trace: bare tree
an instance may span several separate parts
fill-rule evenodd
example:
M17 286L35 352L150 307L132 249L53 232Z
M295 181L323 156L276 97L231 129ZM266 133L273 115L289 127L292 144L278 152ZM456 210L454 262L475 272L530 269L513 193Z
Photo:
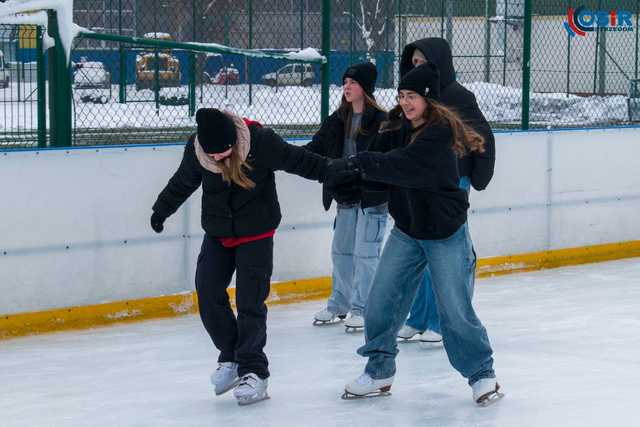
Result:
M353 16L350 12L342 12L346 15L351 16L359 30L367 49L367 61L376 62L373 54L374 48L379 45L386 30L386 16L383 10L382 5L383 1L379 0L359 0L359 14L354 12Z

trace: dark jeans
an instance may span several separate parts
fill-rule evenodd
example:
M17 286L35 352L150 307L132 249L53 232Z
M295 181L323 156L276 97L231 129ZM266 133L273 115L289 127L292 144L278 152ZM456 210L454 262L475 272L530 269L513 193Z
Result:
M270 281L273 263L273 237L243 244L234 248L225 248L217 238L205 235L198 260L195 280L199 303L199 310L202 321L215 346L220 350L218 362L237 362L239 376L253 372L263 379L269 377L268 360L263 350L266 343L266 329L267 309L265 301L270 291ZM236 295L237 319L231 307L226 290L230 283L234 270L236 274Z

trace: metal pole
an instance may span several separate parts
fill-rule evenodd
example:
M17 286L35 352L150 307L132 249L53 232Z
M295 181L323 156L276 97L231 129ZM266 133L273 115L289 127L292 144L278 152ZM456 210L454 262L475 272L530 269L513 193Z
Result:
M635 41L635 59L634 76L635 80L638 80L639 66L639 36L640 26L639 28L640 20L640 0L636 0L636 18Z
M568 97L570 93L570 81L571 59L571 41L572 37L567 33L567 61L566 84L566 96ZM571 0L567 0L567 8L570 8L572 5Z
M490 82L491 58L491 36L490 32L491 28L489 18L489 1L485 0L485 52L484 75L484 82Z
M248 48L251 49L253 48L253 0L248 0L249 2L248 12L249 16L249 41ZM250 59L248 56L246 59L246 74L248 79L249 85L249 105L252 106L252 83L251 78Z
M606 41L607 39L606 32L602 32L600 35L600 39L598 53L599 62L598 71L598 91L599 95L603 96L606 91Z
M441 31L440 37L443 38L444 38L444 19L445 11L444 0L441 0L441 13L440 18L441 18L440 22L441 26L440 33Z
M304 12L304 0L300 0L300 50L304 49ZM304 80L305 75L304 68L304 64L300 64L302 65L302 70L300 73L300 84L302 87Z
M353 9L353 0L350 0L349 4L350 10L350 27L349 25L350 31L350 45L349 64L352 65L354 61L353 57L354 53L354 35L353 26L354 22L353 17L354 10Z
M48 61L49 71L48 75L49 85L49 104L51 136L51 145L57 147L71 146L71 128L72 124L71 101L72 97L71 86L71 75L65 52L62 46L57 20L57 12L49 9L48 13L48 28L49 36L53 38L56 45L50 48L48 54Z
M597 93L597 86L598 68L599 62L598 60L600 40L600 32L596 26L596 40L594 60L594 64L593 85L593 94ZM601 0L599 0L598 3L597 9L601 11Z
M326 57L327 61L321 65L322 84L321 95L321 118L322 122L329 115L329 95L330 75L331 53L331 0L323 0L322 7L322 54Z
M120 42L119 47L119 103L126 103L126 57L123 45ZM118 19L119 23L118 25L119 35L122 35L122 0L119 0L118 13Z
M193 116L195 114L196 102L196 56L193 51L189 53L189 87L188 92L189 112L189 116Z
M503 41L502 39L503 47L503 72L502 85L505 86L506 84L506 67L507 45L507 32L508 0L504 0L504 5L503 26Z
M196 4L196 0L192 0L192 21L193 31L192 38L195 43L197 40L197 21Z
M522 130L529 130L529 116L531 72L530 68L531 52L531 41L532 19L532 5L531 0L524 0L525 7L524 28L523 64L522 77L523 84L522 95Z
M154 78L154 98L156 109L156 115L160 116L159 115L159 94L160 88L159 65L159 52L157 48L155 50L155 54L154 59L155 57Z
M38 25L36 28L36 51L37 73L37 132L38 148L43 148L47 146L46 135L46 79L44 67L45 65L42 38L42 28Z
M453 45L452 41L453 33L453 1L451 0L447 0L447 22L446 35L446 39L451 47L451 48L453 52Z

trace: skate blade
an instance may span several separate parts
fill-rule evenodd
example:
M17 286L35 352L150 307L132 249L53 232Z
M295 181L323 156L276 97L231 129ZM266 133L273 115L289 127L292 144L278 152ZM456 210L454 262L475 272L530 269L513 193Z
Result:
M506 395L499 391L499 384L494 391L490 392L484 395L477 399L476 404L481 407L486 407L491 405L495 403L501 399Z
M267 394L263 395L265 396L255 397L256 398L237 399L237 402L239 406L245 406L257 403L266 400L270 399L270 396Z
M364 327L357 327L345 326L345 332L348 333L359 332L364 331Z
M341 397L344 400L354 400L370 398L381 397L386 397L391 395L390 390L392 386L385 386L378 390L364 395L360 395L354 394L345 390Z
M314 318L313 325L316 326L326 326L336 324L342 322L346 317L346 315L340 315L338 316L332 320L326 321L315 319Z
M226 388L221 390L214 390L215 395L218 396L222 395L235 388L240 382L240 378L238 378Z

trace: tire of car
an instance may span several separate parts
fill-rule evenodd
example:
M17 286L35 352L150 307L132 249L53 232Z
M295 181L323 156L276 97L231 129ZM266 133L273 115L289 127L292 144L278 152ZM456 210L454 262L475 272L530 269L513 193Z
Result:
M306 87L311 86L313 83L313 79L307 79L303 80L303 81L302 85Z

